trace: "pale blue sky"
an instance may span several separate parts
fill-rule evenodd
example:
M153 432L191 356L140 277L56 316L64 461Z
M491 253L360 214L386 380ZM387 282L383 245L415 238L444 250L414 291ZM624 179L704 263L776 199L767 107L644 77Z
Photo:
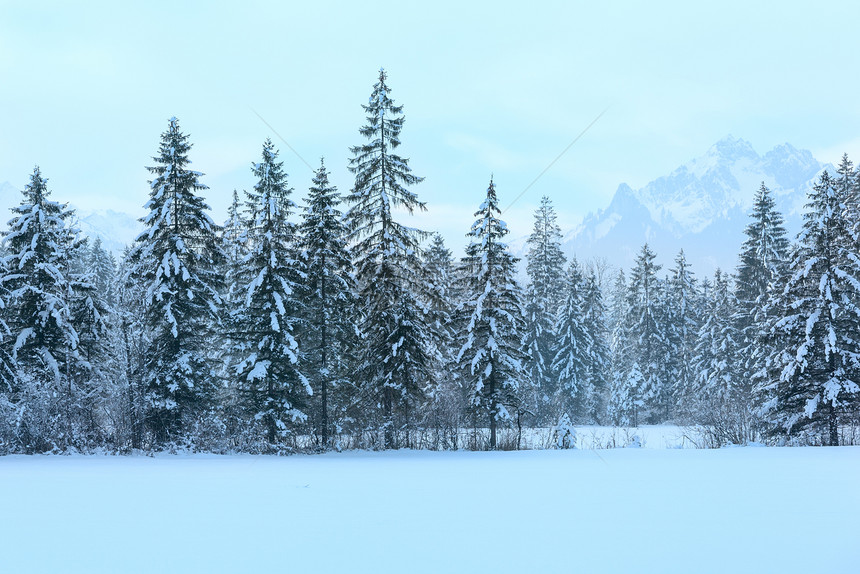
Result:
M631 3L561 2L426 2L416 8L403 3L342 2L268 3L145 2L0 2L0 179L22 188L34 164L40 164L56 197L86 209L111 208L141 215L147 192L147 171L168 117L175 115L192 138L194 168L204 172L215 219L222 219L232 189L252 186L249 164L259 158L262 141L270 135L279 146L298 199L304 196L312 174L253 113L255 109L314 167L323 154L341 191L349 190L348 146L359 143L363 109L380 66L387 68L395 102L406 107L402 149L417 174L427 178L416 190L431 211L413 222L422 228L441 230L458 251L492 171L505 206L608 105L610 110L506 215L515 236L530 232L532 211L544 193L554 199L564 228L573 227L586 212L606 206L619 182L638 187L698 155L727 133L749 140L761 154L783 141L812 151L820 160L835 162L844 150L860 160L860 89L856 8L852 3L645 2Z

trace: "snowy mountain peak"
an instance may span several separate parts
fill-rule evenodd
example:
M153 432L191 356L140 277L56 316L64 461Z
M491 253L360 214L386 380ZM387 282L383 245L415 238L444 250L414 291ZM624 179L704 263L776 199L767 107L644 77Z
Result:
M589 215L567 238L567 250L585 256L597 255L627 266L643 243L648 241L668 264L682 246L696 267L708 273L718 266L724 269L734 269L744 226L756 192L763 182L774 191L790 232L799 229L799 213L807 191L824 166L807 150L800 150L787 143L777 146L761 157L748 141L729 135L714 144L702 155L680 166L667 176L661 176L636 191L626 184L620 185L608 208Z
M111 210L76 210L77 217L75 224L86 236L94 238L99 236L102 240L103 247L116 255L120 255L126 246L132 243L142 227L139 221L133 216ZM0 184L0 227L4 227L13 215L8 209L20 205L22 199L21 191L7 181Z
M18 205L21 200L21 192L8 181L0 182L0 207L6 206L10 208ZM1 216L0 220L4 219Z
M808 150L799 150L789 144L785 143L774 148L763 157L763 166L774 179L778 186L784 188L790 188L794 182L813 179L823 167Z
M733 161L743 158L747 158L752 160L756 160L760 157L749 142L740 138L736 138L731 135L728 135L720 140L711 147L706 155L711 156L717 156L724 160Z

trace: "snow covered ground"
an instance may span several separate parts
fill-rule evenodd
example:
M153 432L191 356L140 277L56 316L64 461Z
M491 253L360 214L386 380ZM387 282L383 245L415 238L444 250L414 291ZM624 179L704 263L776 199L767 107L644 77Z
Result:
M860 567L858 536L860 448L745 448L709 450L648 448L597 450L497 452L355 452L285 457L221 456L93 457L71 456L0 457L0 572L34 572L592 572L857 572Z

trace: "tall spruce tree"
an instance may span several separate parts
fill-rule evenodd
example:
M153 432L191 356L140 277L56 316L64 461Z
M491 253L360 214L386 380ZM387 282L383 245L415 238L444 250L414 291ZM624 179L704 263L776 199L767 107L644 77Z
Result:
M432 337L434 364L433 369L439 374L436 385L430 396L430 406L427 424L434 429L433 448L457 448L462 406L462 396L460 381L456 371L453 325L453 312L456 307L458 296L455 281L455 265L451 250L447 248L441 235L437 233L424 255L424 271L426 279L427 289L425 289L430 331Z
M839 414L857 401L860 388L857 383L860 360L860 265L853 236L847 189L825 171L810 193L803 230L799 236L799 246L790 267L791 277L773 305L785 314L774 321L772 330L780 344L770 359L779 372L778 378L769 382L765 389L771 399L764 405L763 413L773 425L793 436L807 431L819 435L822 444L839 445ZM840 169L844 174L851 170L850 162L844 161Z
M395 221L393 210L402 209L411 214L427 208L409 188L424 180L412 173L408 160L396 154L404 121L402 106L393 105L385 71L381 70L365 110L368 123L358 131L368 142L351 148L350 170L355 176L355 184L346 199L352 205L345 216L353 246L355 274L359 306L364 313L359 322L362 340L356 372L366 412L377 411L371 422L372 430L381 431L381 443L386 449L397 446L397 438L404 435L408 445L410 427L414 422L415 411L425 398L427 387L432 385L431 360L427 352L430 337L421 301L420 241L428 234Z
M228 209L228 216L222 229L222 238L225 257L225 264L223 274L225 281L225 301L228 311L233 311L239 306L242 288L239 278L248 250L248 229L250 222L246 221L237 190L234 189L230 205Z
M753 208L750 214L751 221L744 230L746 237L741 249L735 288L738 306L735 321L740 337L739 360L742 366L741 380L748 388L753 381L762 377L765 366L766 348L769 344L766 340L766 330L772 319L768 314L771 299L787 278L789 242L787 238L782 216L776 208L772 193L763 182L755 197Z
M558 336L553 347L554 355L552 369L558 373L558 388L556 402L560 410L576 420L583 420L587 418L585 399L593 394L588 374L593 342L585 324L585 287L582 272L576 259L572 259L567 274L566 297L558 312L554 329Z
M347 248L347 231L339 207L341 199L336 187L330 184L326 167L321 160L308 194L300 228L303 278L300 291L304 306L303 315L305 319L302 341L306 358L307 374L315 393L319 396L318 415L314 417L322 449L328 448L331 431L330 414L331 404L342 405L345 400L330 400L331 390L338 389L343 396L348 386L349 356L355 343L354 318L354 285L350 255Z
M699 422L711 425L717 430L715 437L719 442L728 441L740 444L749 440L749 410L751 402L749 387L744 381L742 365L739 359L740 334L733 319L737 304L730 285L731 277L717 269L705 303L705 310L697 342L696 369L699 377L695 394L699 403L698 414Z
M659 294L659 281L656 274L662 267L655 263L656 256L646 243L636 260L628 286L628 297L630 340L633 357L638 364L644 381L643 396L648 417L654 422L660 420L665 406L662 402L667 382L661 379L662 348L664 341L658 314Z
M682 248L675 260L675 266L671 271L666 299L668 327L667 332L669 353L665 360L673 374L672 393L677 401L683 404L693 396L696 380L694 366L695 350L698 331L700 327L698 287Z
M8 325L11 336L6 339L12 345L4 352L11 357L16 376L10 379L14 400L22 405L18 439L25 453L82 446L77 440L76 419L82 397L73 374L81 366L78 351L79 336L73 321L71 303L76 288L80 287L70 268L72 252L80 246L76 229L69 224L75 213L65 205L49 199L47 181L37 166L31 175L20 205L11 209L15 215L4 233L4 245L7 251L3 264L4 273L0 282L8 294Z
M547 412L549 405L546 398L554 396L557 388L552 366L555 354L553 347L556 337L553 331L556 315L566 298L564 268L566 259L561 249L561 232L557 222L557 216L549 198L544 196L534 215L534 229L528 240L527 271L530 280L526 310L527 322L524 344L529 356L528 369L536 400L539 421L544 422L555 416Z
M312 393L311 385L301 371L300 358L296 334L301 319L298 304L297 284L299 269L296 257L296 225L288 220L295 206L290 197L292 191L273 143L268 138L263 145L261 162L253 164L252 171L257 180L252 191L247 192L246 208L251 217L248 232L249 251L245 258L239 280L241 286L243 303L235 318L238 326L236 356L240 358L235 369L240 397L252 420L261 422L269 449L275 449L292 430L294 425L305 421L308 398Z
M116 346L117 339L114 302L115 267L110 255L103 249L100 238L96 238L90 246L88 241L75 250L76 270L73 276L76 284L70 303L72 319L79 336L77 353L79 360L71 375L80 391L81 399L78 403L81 417L80 442L90 447L104 446L109 424L102 420L111 407L111 399L118 391L121 374L116 359Z
M457 360L468 392L469 401L474 413L486 416L490 428L489 449L497 448L497 427L500 421L508 420L513 416L510 409L519 407L519 393L525 375L523 362L525 358L521 345L522 333L525 325L520 289L516 281L516 269L517 259L510 254L503 239L509 232L505 223L499 219L500 212L494 183L491 179L485 200L475 214L477 218L468 235L470 241L462 260L464 284L462 288L463 298L456 311L458 352Z
M605 322L606 310L596 273L592 272L586 280L584 291L583 308L583 324L592 344L588 350L587 357L586 373L590 395L585 397L583 408L584 413L590 422L600 424L606 409L609 386L609 374L611 355Z
M217 384L216 370L210 355L211 342L219 321L223 283L218 268L224 254L217 236L218 228L208 215L209 208L200 193L208 188L199 181L201 173L189 169L189 136L182 133L177 118L170 118L166 132L162 134L155 166L146 168L155 176L150 183L150 198L145 207L150 211L141 221L145 227L128 257L130 264L130 278L144 287L145 327L149 331L144 380L147 408L146 422L157 445L180 440L190 424L203 415L211 405Z
M627 284L624 271L620 269L617 274L612 288L608 313L609 345L609 381L610 391L607 413L613 424L630 424L622 421L630 418L622 414L628 411L632 414L632 404L628 404L630 397L626 391L628 374L633 364L631 349L631 340L632 335L628 319L629 315L629 302L627 294Z

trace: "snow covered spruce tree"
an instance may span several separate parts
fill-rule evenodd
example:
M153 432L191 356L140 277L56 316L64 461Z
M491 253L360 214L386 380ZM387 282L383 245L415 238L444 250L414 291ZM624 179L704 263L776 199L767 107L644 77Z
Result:
M115 317L115 266L113 258L103 249L100 238L96 238L91 245L85 243L75 250L75 272L73 276L77 284L70 302L72 319L78 333L78 360L71 374L82 395L80 402L81 414L81 432L84 443L93 446L104 446L112 437L113 431L110 416L104 417L105 413L114 413L118 404L114 401L120 394L121 371L117 360L118 340Z
M145 227L128 256L130 280L144 287L144 326L148 332L143 379L147 409L146 422L156 447L183 440L188 430L199 423L212 404L217 383L215 366L210 355L219 321L223 280L219 273L223 253L217 235L218 229L207 213L209 208L200 193L208 188L199 181L201 174L188 168L189 136L182 133L177 118L170 118L166 132L162 134L155 166L146 168L156 177L150 182L150 199L144 206L150 211L141 221Z
M328 449L332 427L330 413L333 405L339 412L345 407L350 385L349 358L355 344L355 329L354 282L351 274L352 266L347 246L347 231L339 207L341 199L336 187L330 185L326 168L323 161L315 173L302 216L300 231L300 243L302 275L300 294L304 305L303 314L302 344L307 366L306 372L319 402L312 417L321 448ZM335 389L340 396L330 397Z
M564 273L565 257L561 249L561 232L557 222L557 216L549 198L544 196L534 215L534 229L528 240L527 271L530 281L527 291L527 304L526 308L527 324L524 343L529 356L527 366L535 400L533 401L539 423L555 422L550 400L556 393L556 377L553 372L552 364L555 354L553 348L555 337L553 330L556 314L566 298Z
M752 382L766 377L765 363L770 343L767 339L767 330L773 319L772 314L775 310L770 301L787 279L789 242L787 238L782 216L776 208L772 193L763 182L756 195L750 216L751 220L744 231L746 238L741 249L735 287L737 303L737 311L734 319L739 335L739 359L742 369L739 377L748 392L752 392Z
M148 351L152 348L152 334L147 327L148 309L150 305L146 298L147 287L135 279L132 273L137 264L132 258L136 250L132 247L126 247L118 265L115 287L116 305L115 319L120 341L113 349L118 358L122 377L117 381L122 387L119 398L123 406L116 412L116 430L114 439L120 451L141 450L150 445L147 439L147 416L149 409L147 398Z
M554 331L558 334L552 349L554 353L551 369L558 374L558 388L555 401L559 414L566 413L574 420L582 421L588 418L585 405L586 397L591 396L592 392L588 375L588 369L590 362L590 352L594 344L585 324L584 279L577 260L573 259L570 264L565 287L565 298L557 314Z
M860 388L857 383L860 372L860 264L849 214L847 190L825 171L810 193L803 230L799 236L799 247L790 266L790 277L773 305L784 312L784 317L775 319L772 329L779 346L770 360L779 377L769 382L762 391L770 396L763 409L764 417L778 430L795 437L807 433L819 436L822 443L834 446L839 444L839 415L859 400ZM839 169L847 172L851 167L843 162Z
M287 184L287 176L272 142L268 138L263 145L261 162L253 164L252 171L257 180L252 191L247 192L246 208L250 219L247 238L249 250L238 279L242 302L234 319L237 324L235 357L239 360L234 369L239 398L253 424L260 424L267 444L265 450L276 450L297 423L305 422L307 408L312 391L309 381L300 370L300 357L296 334L301 319L296 290L299 270L296 254L296 225L288 220L295 205L289 197L292 191Z
M387 448L409 445L409 433L416 412L425 399L427 387L432 385L431 358L427 351L432 348L421 296L420 243L426 233L395 221L393 210L400 209L410 213L427 208L409 188L424 179L413 174L407 160L396 154L404 121L402 106L393 105L385 71L381 70L365 109L367 122L359 131L368 142L351 148L350 170L355 176L354 186L346 199L351 205L345 216L352 243L358 300L363 316L358 323L362 338L355 370L363 405L363 416L369 417L369 430L378 434L377 444Z
M498 218L500 212L494 184L491 179L485 200L475 214L477 218L468 235L470 242L461 263L463 270L462 300L455 312L457 330L456 337L459 347L457 359L474 415L484 415L488 421L490 430L489 449L497 448L497 425L519 414L510 410L520 408L520 388L526 378L523 364L525 357L521 344L525 324L520 289L516 281L516 258L509 253L503 239L509 232L505 223Z
M70 260L72 251L78 248L77 231L69 224L75 213L65 205L50 199L46 181L37 166L31 175L20 205L12 209L14 216L4 234L5 256L0 284L8 294L6 314L9 329L4 352L12 361L14 377L5 376L7 389L16 408L18 421L13 433L22 452L40 452L82 447L78 426L81 394L72 375L79 367L78 345L79 337L74 324L70 304L77 284L71 275Z
M591 341L591 345L587 354L586 374L588 383L587 387L591 394L585 397L583 408L584 414L589 421L600 425L608 403L610 356L611 356L605 321L606 310L596 273L592 271L586 280L584 289L583 310L583 323Z
M751 422L749 416L750 399L748 386L744 384L738 350L741 336L734 321L736 301L730 286L730 276L717 269L704 306L704 311L697 341L695 362L698 379L695 389L696 403L696 420L710 429L714 445L719 446L726 443L743 444L750 439Z
M222 274L225 280L225 303L230 311L238 307L241 299L239 277L247 254L248 232L249 223L245 219L238 193L234 188L227 218L224 224L221 235L225 257L225 264Z
M239 193L234 188L226 219L221 230L220 237L224 254L224 264L220 271L224 281L222 322L221 333L221 377L228 382L219 392L219 401L223 419L225 434L230 437L230 446L238 449L255 448L251 445L258 440L259 436L254 429L247 424L247 412L243 403L243 398L239 396L240 390L235 383L234 366L245 357L239 340L245 300L242 282L242 274L246 257L248 253L248 228L250 224L246 219L244 204L239 197Z
M661 378L663 335L658 315L659 293L658 279L656 274L662 267L654 262L656 256L646 243L636 260L628 286L629 329L632 358L638 364L644 381L643 396L645 403L646 415L651 422L657 422L665 418L669 406L665 403L666 383Z
M437 233L424 254L424 273L427 286L425 293L427 298L428 322L434 348L431 354L435 361L433 368L439 375L435 386L429 396L430 400L426 423L434 432L431 444L432 448L457 448L462 410L462 388L456 370L452 318L458 297L455 283L455 267L451 251L447 248L441 235Z
M626 279L623 270L619 270L612 288L608 313L609 343L609 401L607 407L607 415L614 425L628 424L629 417L623 413L632 412L632 406L628 405L630 396L627 387L628 374L633 364L630 350L632 336L628 322L629 310Z
M700 324L699 311L700 299L695 279L682 249L675 259L675 265L668 279L668 291L666 295L668 352L666 360L672 376L671 390L675 400L688 410L687 400L693 397L696 381L696 375L694 367L695 349Z

